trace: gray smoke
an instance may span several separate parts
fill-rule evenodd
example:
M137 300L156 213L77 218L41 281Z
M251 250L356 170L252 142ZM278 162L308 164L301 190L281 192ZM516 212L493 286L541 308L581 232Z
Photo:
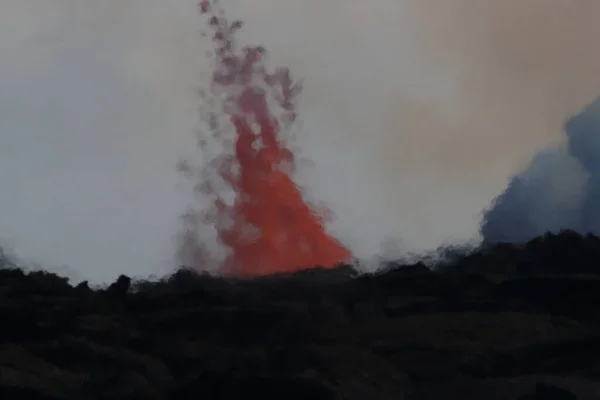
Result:
M568 145L548 149L538 153L524 171L513 177L508 187L494 202L491 208L485 212L481 230L484 242L522 242L544 233L569 229L584 233L600 234L600 98L564 124Z

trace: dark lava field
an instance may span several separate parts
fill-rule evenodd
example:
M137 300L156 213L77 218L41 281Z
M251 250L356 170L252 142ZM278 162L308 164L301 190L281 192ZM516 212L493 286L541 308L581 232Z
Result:
M479 248L438 265L390 265L380 273L357 275L351 267L308 270L289 276L275 276L242 281L199 275L184 268L158 282L140 282L124 276L105 288L92 289L85 282L73 287L67 279L47 272L24 272L7 264L0 271L0 399L55 400L80 399L262 399L294 400L449 399L600 399L600 238L567 232L539 237L521 245L501 244Z

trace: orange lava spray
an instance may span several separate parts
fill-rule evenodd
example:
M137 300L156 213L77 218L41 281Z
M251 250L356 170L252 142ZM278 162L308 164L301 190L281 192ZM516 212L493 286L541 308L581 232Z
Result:
M232 155L221 155L209 166L217 170L219 176L233 190L234 198L229 204L221 196L215 195L214 185L203 183L202 189L214 196L213 208L209 219L216 227L219 240L231 250L221 272L238 276L251 276L287 272L315 267L332 267L351 260L351 252L325 231L323 215L304 201L301 191L292 179L295 164L294 155L285 142L282 132L289 128L296 118L294 101L301 89L300 85L293 81L287 68L280 68L271 73L265 67L266 50L260 47L237 47L234 34L242 27L241 21L229 22L215 1L204 0L200 4L201 12L209 16L216 61L211 84L212 102L221 104L221 109L205 112L212 136L226 145L222 116L226 116L226 124L234 134L231 140ZM275 108L280 109L280 115L276 118Z

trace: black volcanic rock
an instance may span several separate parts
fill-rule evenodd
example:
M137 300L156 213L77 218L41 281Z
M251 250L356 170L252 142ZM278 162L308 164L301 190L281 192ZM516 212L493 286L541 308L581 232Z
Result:
M443 267L421 263L404 266L392 263L380 273L360 274L350 266L313 270L249 280L223 279L197 273L184 268L159 282L136 281L123 275L105 289L93 290L84 282L73 288L66 279L47 272L25 272L10 265L0 271L0 399L184 399L191 398L232 399L261 398L361 400L366 399L566 399L598 399L600 382L600 239L565 231L555 235L546 235L520 245L502 244L486 247L444 260Z

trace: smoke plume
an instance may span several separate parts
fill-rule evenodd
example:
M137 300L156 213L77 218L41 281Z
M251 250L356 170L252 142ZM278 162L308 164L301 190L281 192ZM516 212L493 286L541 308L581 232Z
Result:
M308 162L300 163L297 179L309 200L324 201L338 218L327 228L359 257L388 256L478 238L482 212L541 149L565 146L564 123L600 94L600 55L595 52L600 4L597 0L454 0L431 2L420 0L322 1L262 0L247 2L233 0L223 3L232 18L245 20L244 41L268 47L273 65L287 65L305 82L297 113L302 124L295 145ZM0 185L3 189L0 217L2 236L21 257L81 269L82 278L104 281L113 280L118 273L139 274L164 271L179 228L177 216L194 200L177 188L176 161L195 154L193 131L197 120L197 90L211 78L206 52L211 46L198 35L204 24L197 12L197 0L51 0L3 0L0 16L0 88ZM552 171L561 176L548 209L574 203L586 181L585 173L569 154L550 151L534 158L535 170L546 176ZM568 207L551 224L561 226L577 215Z

